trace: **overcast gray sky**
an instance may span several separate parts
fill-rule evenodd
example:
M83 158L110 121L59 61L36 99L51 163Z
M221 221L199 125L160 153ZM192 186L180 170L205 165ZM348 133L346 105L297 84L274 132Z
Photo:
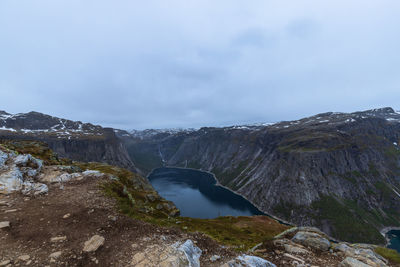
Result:
M400 0L344 0L326 1L294 0L290 1L182 0L143 1L125 0L26 0L0 0L0 110L16 113L34 110L56 116L125 129L214 126L258 122L270 122L293 119L328 111L353 111L388 106L399 109L400 97Z

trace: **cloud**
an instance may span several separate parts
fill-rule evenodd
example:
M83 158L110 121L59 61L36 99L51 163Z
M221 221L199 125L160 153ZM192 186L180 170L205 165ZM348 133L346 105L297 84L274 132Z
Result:
M34 110L58 116L121 128L144 128L216 126L229 124L296 119L300 117L326 111L351 111L384 106L397 106L400 100L399 55L400 35L398 11L400 7L399 1L375 1L369 0L324 2L308 0L299 2L289 1L184 1L94 1L60 0L17 1L5 0L0 2L0 108L12 112L23 112Z

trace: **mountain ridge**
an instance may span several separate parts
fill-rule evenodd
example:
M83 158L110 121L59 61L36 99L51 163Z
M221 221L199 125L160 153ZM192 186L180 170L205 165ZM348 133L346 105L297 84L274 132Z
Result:
M105 162L135 171L137 171L120 140L115 134L113 128L107 128L97 125L64 119L33 111L26 113L11 114L4 111L0 111L0 138L7 139L36 140L43 141L49 144L50 148L56 152L59 156L69 158L80 161L92 161Z
M310 225L319 227L329 234L341 239L350 241L384 243L383 236L378 232L382 227L398 225L400 217L399 193L400 189L400 151L398 146L400 138L400 114L391 108L382 108L351 113L323 113L293 121L287 121L259 127L205 127L191 133L181 132L172 134L161 133L143 139L122 137L131 157L144 174L152 169L161 166L189 167L214 173L219 183L244 196L263 211L282 219L300 225ZM350 226L355 235L349 236L344 229ZM344 213L347 218L340 218Z

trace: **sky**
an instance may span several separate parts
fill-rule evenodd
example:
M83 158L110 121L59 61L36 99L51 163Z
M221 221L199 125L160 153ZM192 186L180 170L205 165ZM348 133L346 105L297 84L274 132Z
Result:
M59 117L124 129L130 129L220 126L298 119L307 116L329 111L349 112L389 106L400 110L400 0L337 0L333 1L309 0L254 0L250 1L228 0L158 0L137 1L133 0L0 0L0 109L12 113L36 111Z

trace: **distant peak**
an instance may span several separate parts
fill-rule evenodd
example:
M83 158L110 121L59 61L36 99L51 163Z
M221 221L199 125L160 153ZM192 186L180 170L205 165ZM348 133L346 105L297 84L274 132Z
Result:
M395 110L393 108L389 107L385 107L383 108L373 109L365 111L367 113L373 113L384 114L388 114L395 113Z

